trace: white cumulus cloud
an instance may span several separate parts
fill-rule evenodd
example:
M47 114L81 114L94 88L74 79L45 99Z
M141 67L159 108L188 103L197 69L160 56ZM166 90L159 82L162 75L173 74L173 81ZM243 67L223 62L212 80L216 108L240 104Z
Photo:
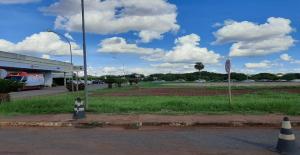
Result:
M280 57L281 60L285 61L289 61L293 60L292 57L287 54L281 54Z
M74 41L74 39L69 33L65 33L64 36L70 40Z
M99 67L89 66L88 69L88 74L91 75L97 76L108 75L119 75L130 74L135 73L147 75L158 73L183 73L194 72L195 70L192 65L190 68L189 66L183 67L179 67L167 66L161 67L161 65L154 65L142 67L129 67L125 65L123 69L123 67L111 66ZM83 72L80 72L80 76L83 76Z
M87 32L99 34L116 34L130 32L130 31L137 32L142 42L148 42L154 39L158 39L162 38L164 33L171 31L176 31L180 28L177 22L177 7L165 0L104 0L85 0L85 6L86 10L85 15ZM55 27L60 29L64 29L68 31L81 31L81 11L80 7L81 5L79 0L60 0L47 7L40 9L44 12L56 16Z
M23 4L37 2L41 1L39 0L0 0L0 4Z
M295 59L291 56L287 54L282 54L281 56L280 54L280 59L283 61L290 62L288 63L295 64L300 64L300 60Z
M287 50L294 45L295 41L289 34L293 32L293 28L291 26L291 22L289 19L281 18L270 17L265 24L259 24L247 21L240 22L234 21L229 22L225 22L224 26L214 33L217 40L213 43L216 44L233 43L233 44L230 50L230 56L249 56L266 55L281 52Z
M180 37L175 40L175 45L170 51L158 48L146 48L140 47L136 44L131 44L127 43L125 39L120 37L115 37L102 40L99 45L101 47L97 50L103 53L118 53L137 54L142 55L142 59L150 61L159 61L169 63L193 63L197 61L200 61L207 64L217 64L222 57L217 52L211 51L206 48L200 46L200 36L195 34L192 34Z
M137 44L129 44L124 38L118 37L112 37L114 38L103 39L99 45L101 47L97 50L100 52L105 53L120 53L135 54L146 55L159 54L163 54L163 50L159 49L147 48L138 47Z
M246 63L245 66L247 69L262 69L269 68L275 65L275 63L274 65L271 61L265 60L264 61L256 63Z
M221 56L213 51L208 50L207 48L201 47L200 46L200 38L201 37L196 34L191 34L179 38L175 40L175 46L171 51L167 52L164 58L165 61L170 62L194 62L198 61L209 64L213 64L218 63L221 58Z
M61 40L61 38L57 35L53 33L45 32L40 32L27 37L23 40L19 42L15 43L2 39L0 39L0 50L3 51L16 53L23 54L36 54L57 55L70 55L69 44ZM82 51L79 46L79 45L74 42L71 42L72 47L72 51L74 55L82 55Z

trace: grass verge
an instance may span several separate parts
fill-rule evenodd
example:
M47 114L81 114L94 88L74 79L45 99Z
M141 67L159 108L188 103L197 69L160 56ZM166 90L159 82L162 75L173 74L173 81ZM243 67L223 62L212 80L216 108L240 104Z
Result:
M190 97L184 96L135 96L119 97L101 96L89 97L89 111L95 113L131 114L133 113L138 114L152 113L153 114L259 114L279 113L291 115L300 115L300 94L293 94L281 92L281 93L263 90L253 94L249 94L233 96L233 104L229 106L227 96L194 96ZM71 113L73 108L74 100L78 95L70 93L59 94L61 95L37 97L29 99L16 100L8 103L0 104L0 115L33 114L48 114ZM104 89L103 92L108 91L116 91L118 90L112 89L113 90ZM125 88L117 91L125 91L129 88Z

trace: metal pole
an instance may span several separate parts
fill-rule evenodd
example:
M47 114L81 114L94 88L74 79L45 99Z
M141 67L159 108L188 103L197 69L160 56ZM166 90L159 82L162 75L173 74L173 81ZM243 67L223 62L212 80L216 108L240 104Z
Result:
M78 81L79 83L78 76L78 72L77 70L76 79L76 90L79 91L78 86Z
M60 36L66 40L68 42L69 46L71 61L72 69L71 70L72 74L71 81L72 92L74 92L74 88L72 87L74 87L73 82L73 71L74 73L73 61L72 46L70 40L68 38L61 34L57 32L50 29L49 29L46 31L54 33Z
M229 98L229 103L231 106L232 100L231 87L231 73L229 70L228 75L228 84Z
M86 51L86 47L85 32L85 27L84 12L84 0L81 0L82 17L82 29L83 45L83 51L84 67L84 75L85 91L84 89L85 108L88 109L88 95L87 80L87 60L86 55L87 57Z
M71 71L72 71L71 78L71 86L72 88L71 87L72 92L74 92L74 88L73 77L74 69L73 64L73 60L72 47L70 41L68 41L70 49L71 61L72 68Z

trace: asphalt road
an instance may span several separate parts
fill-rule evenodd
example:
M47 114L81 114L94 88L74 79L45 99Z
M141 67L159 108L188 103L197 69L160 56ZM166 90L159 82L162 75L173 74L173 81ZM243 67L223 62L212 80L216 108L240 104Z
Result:
M185 128L145 128L138 130L128 130L117 128L99 128L89 129L67 128L0 128L0 155L86 155L164 155L227 155L275 155L279 153L274 152L274 148L277 142L278 129L264 129L250 128L246 129L220 128L193 128L189 129ZM295 130L296 136L300 134L300 130Z
M36 96L51 95L59 94L64 92L68 92L68 90L63 86L56 86L58 87L53 87L49 88L47 87L40 90L29 90L17 92L11 92L10 95L11 99L13 100L17 99L28 98ZM106 84L100 85L92 84L94 85L88 85L88 89L91 90L100 89L108 86L104 85Z

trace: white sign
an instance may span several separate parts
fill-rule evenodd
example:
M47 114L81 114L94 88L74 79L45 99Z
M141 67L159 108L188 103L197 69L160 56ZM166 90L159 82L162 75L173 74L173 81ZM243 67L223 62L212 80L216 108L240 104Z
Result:
M230 73L231 69L231 61L228 59L227 58L225 65L225 69L227 73Z
M4 79L7 75L8 74L6 70L2 69L0 69L0 79Z

